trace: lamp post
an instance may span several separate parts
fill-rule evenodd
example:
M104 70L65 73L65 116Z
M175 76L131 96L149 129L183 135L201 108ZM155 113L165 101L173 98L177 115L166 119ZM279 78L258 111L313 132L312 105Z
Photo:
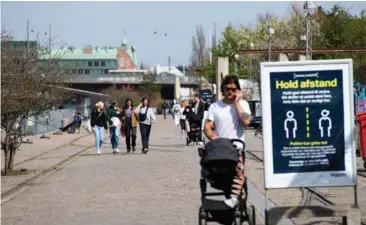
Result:
M304 12L306 15L305 19L306 23L306 35L301 37L302 41L304 39L306 39L306 59L308 60L312 60L312 17L314 13L315 15L316 9L316 5L311 1L306 1L304 4L303 8Z
M268 36L269 34L268 43L268 60L270 63L271 59L271 48L272 40L272 36L275 32L275 30L269 25L268 24L267 31Z
M249 58L249 79L252 80L252 56L250 53ZM250 44L250 49L253 49L255 47L253 42L252 41L251 39Z
M237 64L239 56L238 54L235 54L234 57L235 62L234 60L234 64L235 68L234 66L235 74L236 76L238 73L238 65Z

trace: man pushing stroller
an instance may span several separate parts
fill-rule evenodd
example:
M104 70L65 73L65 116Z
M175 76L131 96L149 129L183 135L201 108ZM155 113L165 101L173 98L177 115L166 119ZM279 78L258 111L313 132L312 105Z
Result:
M249 125L251 121L251 111L248 102L242 99L242 96L240 87L238 77L233 75L227 75L224 79L221 85L221 91L225 99L214 102L209 108L207 120L204 127L204 133L210 141L220 138L231 139L238 139L245 143L244 127ZM242 153L245 147L242 143L236 146L239 150L239 155L236 168L236 173L231 186L231 196L223 202L229 207L233 208L239 203L238 197L242 190L244 183L244 163ZM212 131L214 127L216 131Z

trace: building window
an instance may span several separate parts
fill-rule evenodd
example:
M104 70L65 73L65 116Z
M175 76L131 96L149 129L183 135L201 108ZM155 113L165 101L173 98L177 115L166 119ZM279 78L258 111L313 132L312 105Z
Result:
M90 74L90 70L88 69L86 69L85 72L85 74Z
M125 59L124 58L120 58L119 61L120 68L121 67L125 67Z
M104 74L109 74L109 70L108 69L104 69Z
M94 64L95 67L99 67L99 61L95 61Z
M105 67L106 66L106 62L104 61L102 61L101 64L102 67Z
M88 61L88 66L91 67L93 66L93 62L92 61Z
M78 73L80 74L84 74L84 70L80 69L79 69Z

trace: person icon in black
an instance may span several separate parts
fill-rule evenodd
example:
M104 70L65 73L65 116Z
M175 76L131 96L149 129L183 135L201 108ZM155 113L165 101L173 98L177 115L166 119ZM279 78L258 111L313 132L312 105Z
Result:
M329 110L323 109L321 112L321 117L318 122L319 129L320 131L320 136L323 137L324 137L324 131L326 128L327 134L326 132L327 137L331 137L332 121L329 116L330 112ZM326 121L328 123L323 123ZM323 125L326 124L325 126Z
M294 117L294 112L290 110L286 112L286 117L287 117L284 122L284 129L286 133L286 138L289 139L290 137L290 129L292 129L292 138L296 138L297 124L296 118L295 120ZM289 125L291 122L293 125L291 128Z

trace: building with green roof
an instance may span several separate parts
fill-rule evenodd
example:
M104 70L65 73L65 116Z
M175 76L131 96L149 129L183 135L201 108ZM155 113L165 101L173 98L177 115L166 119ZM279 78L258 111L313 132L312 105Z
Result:
M73 70L73 74L84 75L95 78L108 74L110 70L136 70L138 67L138 63L136 55L136 47L129 45L125 37L120 46L116 47L107 46L101 47L87 45L82 48L67 47L63 49L53 50L51 52L51 56L48 52L47 54L40 53L39 56L40 63L46 62L50 59L59 59L60 66L65 66Z

